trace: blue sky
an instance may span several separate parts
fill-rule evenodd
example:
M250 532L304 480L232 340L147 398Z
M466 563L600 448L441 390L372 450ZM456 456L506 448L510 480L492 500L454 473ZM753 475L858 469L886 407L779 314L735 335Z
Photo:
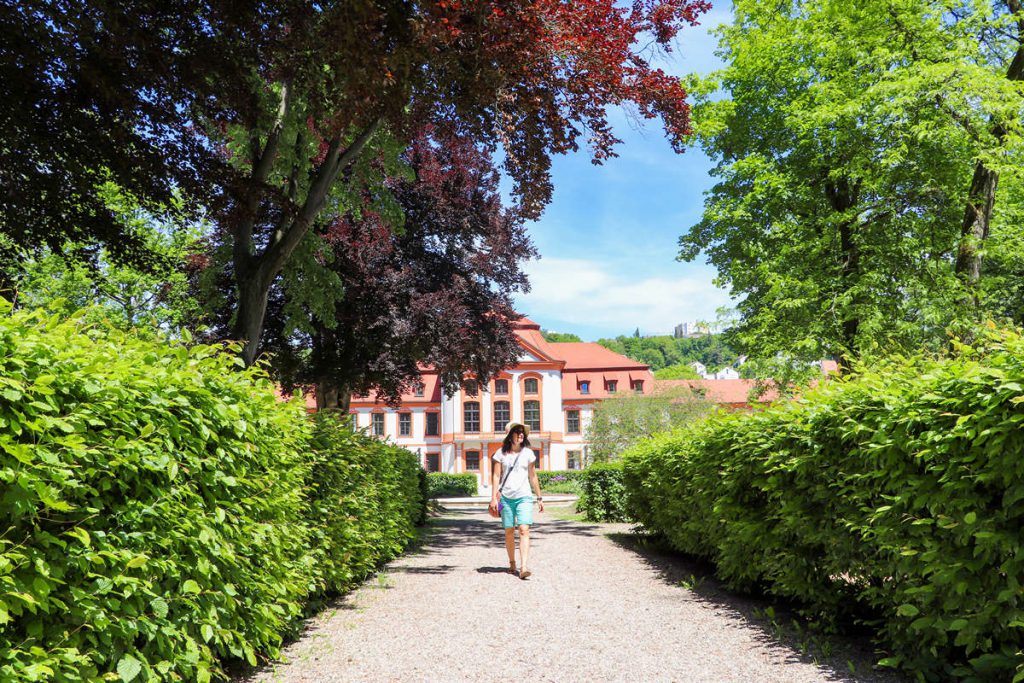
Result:
M621 110L609 112L617 135L624 142L617 149L619 156L599 166L592 165L587 150L553 159L554 198L540 220L530 225L530 233L542 257L527 264L532 291L516 297L517 309L546 329L579 334L585 341L632 333L638 326L643 334L670 334L677 323L716 319L719 307L732 305L728 293L712 285L716 270L702 261L683 263L675 261L678 237L700 219L704 191L712 185L711 161L695 147L678 156L667 143L659 120L645 122L640 129ZM700 26L680 32L674 52L656 63L669 74L712 71L721 64L713 54L715 40L707 30L731 18L727 2L705 16Z

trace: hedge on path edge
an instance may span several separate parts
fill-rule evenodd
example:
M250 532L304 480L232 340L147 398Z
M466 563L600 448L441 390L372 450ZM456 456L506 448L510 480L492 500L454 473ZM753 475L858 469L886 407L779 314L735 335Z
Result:
M628 516L662 535L679 550L712 560L720 577L733 587L759 587L779 596L796 599L818 618L870 614L881 646L890 653L882 663L904 669L922 680L1024 681L1024 542L1024 340L1017 331L993 331L974 348L963 347L954 360L903 359L821 388L799 400L756 413L720 414L696 425L637 444L623 457Z
M0 537L0 680L122 681L163 680L205 681L223 676L219 663L235 658L253 663L276 654L284 636L294 630L309 598L348 587L376 564L398 553L422 515L424 501L415 456L353 434L324 447L324 434L342 435L340 427L311 423L299 402L280 402L261 370L240 368L236 347L193 346L141 339L116 329L86 324L84 314L68 319L37 311L15 311L0 299L0 517L8 522ZM366 497L354 496L354 486L364 486Z

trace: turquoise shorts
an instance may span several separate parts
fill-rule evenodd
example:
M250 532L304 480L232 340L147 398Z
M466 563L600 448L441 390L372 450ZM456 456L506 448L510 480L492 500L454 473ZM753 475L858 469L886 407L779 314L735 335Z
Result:
M501 513L502 525L506 529L521 525L531 525L533 522L533 510L534 496L528 496L517 498L508 498L501 496L502 506Z

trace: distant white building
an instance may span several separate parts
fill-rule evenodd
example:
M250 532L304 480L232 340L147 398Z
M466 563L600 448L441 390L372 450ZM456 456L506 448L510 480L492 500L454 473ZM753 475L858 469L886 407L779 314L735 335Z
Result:
M707 369L705 365L698 361L692 361L689 365L695 372L703 378L708 378L708 374Z
M738 371L732 367L725 367L715 372L713 376L707 379L726 380L735 380L740 378Z

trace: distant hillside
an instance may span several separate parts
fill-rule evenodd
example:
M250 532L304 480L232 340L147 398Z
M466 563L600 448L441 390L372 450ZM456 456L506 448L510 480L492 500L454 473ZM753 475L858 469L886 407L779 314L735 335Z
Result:
M702 363L710 370L715 370L727 365L732 365L738 358L738 354L726 344L722 334L711 334L702 337L684 338L675 338L669 335L645 337L629 336L621 335L613 339L601 339L596 342L611 350L648 365L653 372L670 366L698 361Z

